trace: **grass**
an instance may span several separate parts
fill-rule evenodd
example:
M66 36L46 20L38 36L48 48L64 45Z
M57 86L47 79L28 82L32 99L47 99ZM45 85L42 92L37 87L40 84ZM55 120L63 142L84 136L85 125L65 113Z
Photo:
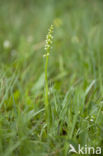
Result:
M77 149L78 143L82 146L86 145L96 147L100 146L103 150L103 73L103 29L103 21L102 10L103 4L102 0L93 0L89 1L84 0L54 1L45 1L38 0L27 2L26 0L20 1L6 1L0 2L0 17L1 21L0 30L0 156L56 156L64 156L77 155L68 153L70 143ZM53 35L54 37L52 47L48 62L48 55L44 56L46 51L44 50L45 44L45 38L51 23L54 23L55 30Z

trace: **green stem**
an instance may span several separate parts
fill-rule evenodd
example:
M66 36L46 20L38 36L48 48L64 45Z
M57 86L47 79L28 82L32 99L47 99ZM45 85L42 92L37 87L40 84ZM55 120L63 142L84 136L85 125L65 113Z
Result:
M48 54L46 57L45 70L45 107L46 111L45 109L46 113L46 118L48 126L49 126L49 114L50 116L49 106L48 93L48 79L47 75L48 63Z
M46 109L48 106L48 102L49 104L48 99L48 79L47 74L48 62L48 56L46 56L45 71L45 103Z

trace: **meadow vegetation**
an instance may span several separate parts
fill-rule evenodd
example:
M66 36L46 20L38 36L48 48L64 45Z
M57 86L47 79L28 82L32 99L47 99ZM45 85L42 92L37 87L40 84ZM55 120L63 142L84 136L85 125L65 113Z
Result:
M100 147L103 149L103 0L47 0L34 0L26 1L28 0L9 1L5 0L0 2L0 156L66 156L77 155L68 153L70 143L77 149L78 143L82 146L89 145L87 146ZM47 46L45 52L45 42L47 33L52 23L54 27L52 49L49 49L49 56ZM46 60L48 61L46 65Z

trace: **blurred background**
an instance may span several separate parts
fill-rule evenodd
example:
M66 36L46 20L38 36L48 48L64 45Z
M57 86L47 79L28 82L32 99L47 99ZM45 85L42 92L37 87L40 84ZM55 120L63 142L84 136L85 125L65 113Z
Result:
M16 90L21 96L24 94L29 94L31 91L31 96L36 94L38 89L39 93L43 87L44 73L44 60L43 56L45 52L44 48L46 35L51 24L54 24L55 27L54 32L54 37L53 48L49 59L48 76L50 80L50 86L53 82L56 89L65 93L71 85L82 81L81 85L85 89L86 87L92 79L99 79L99 85L103 84L102 83L101 74L102 76L103 55L102 51L103 47L103 34L103 20L102 15L103 1L101 0L62 0L44 0L46 1L38 0L20 0L16 1L12 0L5 0L0 2L0 22L1 20L0 29L0 70L1 76L6 75L3 77L11 78L14 74L17 78L19 82L15 85L23 89ZM35 87L35 83L38 85Z
M24 0L20 0L16 1L12 0L7 1L0 1L0 18L1 22L0 27L0 65L4 67L13 66L10 68L16 68L16 65L20 62L22 68L27 70L26 67L30 68L32 72L36 71L36 75L40 73L43 66L43 61L42 57L44 52L44 47L45 37L48 31L49 26L54 23L55 26L54 37L53 53L51 55L55 56L51 58L51 62L50 73L55 75L55 71L61 72L66 69L68 73L74 72L81 74L85 74L80 66L85 66L83 70L88 67L88 61L93 58L88 58L88 52L93 51L92 46L97 52L96 45L98 43L101 49L102 35L102 28L101 30L103 20L102 19L102 10L103 4L102 0L74 0L76 1L70 0L44 0L46 1L38 0L29 0L31 1ZM91 52L91 55L96 55L94 54ZM74 70L76 66L76 71ZM56 61L54 58L56 57Z
M82 104L86 103L85 113L81 113L80 120L79 119L74 135L79 128L85 130L88 126L88 125L92 127L88 117L86 120L87 114L96 116L99 110L103 109L100 103L103 99L103 31L103 0L4 0L0 0L0 87L0 141L0 151L1 155L5 153L5 156L11 155L12 151L15 149L14 154L23 156L24 155L29 155L34 156L34 152L37 151L37 156L44 152L44 154L64 148L65 140L72 127L72 122L75 117L74 114L78 107L82 111ZM46 36L49 28L51 24L54 24L54 34L53 47L50 54L48 68L49 98L52 110L53 122L52 129L49 134L46 133L44 112L35 117L35 120L31 120L33 113L42 109L44 109L44 70L45 58L42 56L46 53L44 49ZM89 129L79 137L74 137L75 143L87 143L88 138L90 138L89 142L93 145L102 145L103 129L101 126L103 122L102 111L99 117L98 126L93 127L91 131ZM63 108L63 117L60 114L64 97L66 98L65 102L69 101L66 105L66 109ZM60 133L57 131L59 124L61 126ZM70 113L66 111L70 103ZM65 153L62 149L61 156ZM68 93L70 90L70 97L68 98ZM70 122L67 122L70 116L71 115ZM35 112L28 112L31 110ZM72 91L72 87L75 89Z

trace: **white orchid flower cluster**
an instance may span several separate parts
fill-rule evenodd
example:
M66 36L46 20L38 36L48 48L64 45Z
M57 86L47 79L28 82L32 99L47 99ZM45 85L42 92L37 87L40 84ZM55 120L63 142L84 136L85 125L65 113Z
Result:
M52 47L53 35L52 37L54 26L52 24L48 32L46 39L45 49L47 53L45 54L48 55L49 55L50 51L50 50Z

